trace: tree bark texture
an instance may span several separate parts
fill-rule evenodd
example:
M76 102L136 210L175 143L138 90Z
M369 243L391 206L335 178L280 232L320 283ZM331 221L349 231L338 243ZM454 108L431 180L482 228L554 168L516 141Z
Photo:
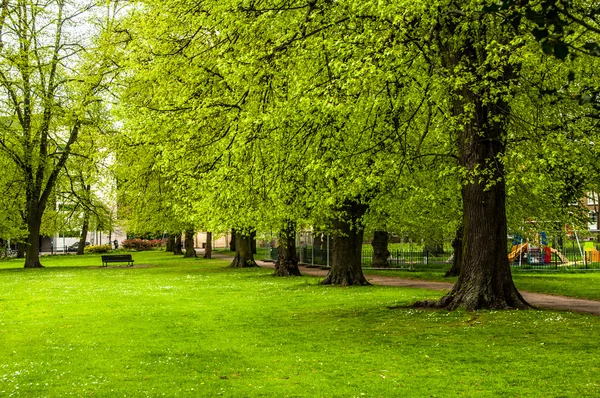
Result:
M362 246L364 231L361 219L368 207L357 200L347 200L340 210L341 218L333 220L332 242L333 240L333 252L330 271L321 284L327 284L347 286L354 285L371 285L364 276L361 262Z
M26 243L22 242L18 242L16 248L17 246L17 254L16 258L24 259L25 258L26 248L27 247Z
M229 266L231 268L237 268L256 267L258 266L255 261L253 256L252 249L251 238L250 234L246 235L238 231L235 234L235 241L236 255L233 261Z
M89 213L85 210L84 215L79 243L76 255L82 255L84 254L85 244L89 226Z
M27 225L29 234L28 233L27 244L25 254L25 268L43 268L39 258L40 246L41 214L33 213L29 213Z
M250 239L252 254L257 254L256 230L253 230L250 235Z
M176 240L175 235L171 234L168 234L166 246L166 251L169 252L174 252L175 248L175 242Z
M232 228L231 233L231 239L229 243L229 247L230 251L236 251L236 230Z
M211 259L212 257L212 234L211 232L207 232L206 235L205 251L204 253L203 258L207 259Z
M175 236L175 242L173 250L174 255L181 255L183 254L182 247L183 247L182 242L182 238L181 234L179 234Z
M459 276L462 264L462 227L459 227L456 233L455 237L452 242L453 252L452 265L450 269L446 272L445 277L450 277Z
M374 236L372 242L373 253L372 260L372 267L383 267L381 268L389 267L389 259L390 253L388 249L389 235L387 231L375 231Z
M194 242L194 230L192 229L189 229L185 230L185 250L184 257L187 258L196 257L195 247Z
M280 232L278 252L278 259L275 265L275 269L274 276L302 276L298 267L299 261L296 248L296 241L295 237L296 229L296 223L289 221Z

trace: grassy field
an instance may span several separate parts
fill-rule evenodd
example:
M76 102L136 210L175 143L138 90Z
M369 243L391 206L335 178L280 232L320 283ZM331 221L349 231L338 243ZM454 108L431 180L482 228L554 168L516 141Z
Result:
M518 271L513 271L513 279L518 289L532 292L559 295L570 297L600 300L600 272L552 272ZM395 276L408 279L427 280L449 282L456 282L456 277L444 278L444 272L440 271L417 272L409 271L390 271L364 270L365 274L376 274L390 276Z
M347 288L319 286L317 278L273 278L267 269L226 269L227 262L217 260L185 259L161 252L134 253L136 267L99 268L99 256L76 256L44 258L45 269L21 270L21 261L0 262L0 396L40 397L45 396L128 396L329 397L438 397L457 396L480 397L600 397L600 350L597 343L600 318L564 312L524 311L439 312L406 308L414 300L437 297L441 293L423 290L372 286Z

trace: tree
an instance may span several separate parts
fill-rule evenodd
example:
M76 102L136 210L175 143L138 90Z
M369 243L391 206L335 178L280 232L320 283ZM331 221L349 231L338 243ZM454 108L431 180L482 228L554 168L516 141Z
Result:
M359 255L364 228L378 229L410 224L423 236L434 230L419 225L424 213L444 212L434 219L449 221L433 238L452 235L461 224L463 229L461 275L455 289L436 305L451 308L527 308L513 284L506 255L508 226L507 203L516 188L510 184L521 174L534 178L521 156L530 139L544 141L539 153L551 153L547 146L560 142L561 128L551 134L552 119L561 114L575 117L574 103L556 105L546 92L548 84L556 90L558 81L571 75L552 60L539 64L537 42L515 31L512 15L484 11L480 3L466 0L437 6L409 2L297 1L266 1L240 4L228 1L201 3L202 13L193 12L186 3L164 4L149 2L134 18L132 37L140 37L130 63L133 72L128 91L129 122L166 149L160 161L178 200L196 203L194 213L218 232L233 227L247 232L254 228L278 226L289 220L334 233L334 265L324 283L364 284ZM530 98L538 95L552 107L537 112ZM552 181L543 183L549 190L559 186ZM542 211L550 215L549 203ZM382 220L400 214L400 219ZM541 77L549 71L553 79ZM246 264L245 257L234 263Z
M94 9L94 3L83 4L64 0L50 0L42 6L30 0L3 1L0 22L2 38L0 45L0 89L3 93L2 115L8 123L2 123L0 135L0 151L14 163L23 179L23 188L25 192L24 216L28 232L25 263L25 267L42 267L39 258L40 231L43 216L60 173L65 166L83 126L95 123L90 107L99 101L98 95L103 88L105 77L112 67L98 48L72 34L71 27L82 23L84 17Z
M388 249L389 235L388 231L374 231L374 236L372 242L373 254L372 267L380 267L384 268L389 266L389 262L388 260L390 253Z
M229 266L231 268L239 268L256 267L258 266L255 261L253 256L252 245L252 240L251 233L247 231L240 230L236 230L235 238L236 240L235 245L236 249L236 253L233 261Z
M444 277L452 277L459 276L461 272L462 262L463 264L462 257L463 250L462 247L462 228L459 227L456 233L456 235L452 242L453 251L452 264L451 268L445 273Z
M274 276L301 276L301 274L298 265L299 260L296 249L296 226L294 222L290 221L282 228L279 235L278 258L275 264L275 269Z
M332 220L333 248L333 255L330 272L320 284L332 284L345 286L354 285L368 285L370 284L363 275L361 262L364 227L362 224L362 217L367 210L368 206L356 199L347 201L340 210L339 218Z
M193 257L197 257L195 250L194 240L195 232L193 228L189 228L185 230L185 250L184 257L187 258Z
M212 233L210 232L206 232L205 252L203 256L203 258L207 259L211 259L212 257Z

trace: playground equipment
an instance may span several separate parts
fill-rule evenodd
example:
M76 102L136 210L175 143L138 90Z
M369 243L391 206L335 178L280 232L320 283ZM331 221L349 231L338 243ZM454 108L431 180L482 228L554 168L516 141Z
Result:
M524 261L531 265L548 264L552 262L552 252L560 259L561 263L568 263L568 259L562 253L555 249L545 245L535 246L529 243L522 243L514 245L508 255L509 262L512 263L518 260L520 265Z
M508 256L509 262L514 263L518 261L520 266L524 261L528 264L535 265L551 264L552 260L552 254L555 254L562 264L568 264L569 262L568 258L556 249L549 246L547 237L545 232L539 232L535 240L536 244L535 245L528 241L524 242L523 238L516 235L513 242L513 246Z
M508 255L509 262L514 262L516 258L517 258L523 254L527 249L529 245L528 243L521 243L523 244L513 245L511 252Z

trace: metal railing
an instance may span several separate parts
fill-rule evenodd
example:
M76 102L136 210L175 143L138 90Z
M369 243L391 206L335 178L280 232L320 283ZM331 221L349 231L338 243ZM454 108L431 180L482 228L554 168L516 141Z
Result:
M561 256L553 252L548 256L547 252L539 255L535 253L518 255L510 264L513 269L532 270L587 269L600 269L600 259L584 252L583 258L580 251L568 249L561 250ZM388 259L388 268L393 269L417 271L445 271L451 267L453 257L452 253L433 253L426 250L391 250ZM307 246L297 248L300 263L311 266L329 267L333 256L333 250L319 249ZM373 250L363 249L361 255L361 261L363 268L372 268L373 258ZM268 248L268 258L273 261L277 260L278 248Z
M414 270L429 269L433 270L438 269L444 269L449 267L451 262L451 254L432 255L428 250L415 251L391 250L388 259L388 268ZM324 267L329 267L333 254L333 250L321 249L306 246L297 248L297 251L300 263L308 265ZM364 248L361 253L361 263L364 268L370 268L372 265L373 251ZM278 248L268 248L268 258L273 261L277 261L278 252Z

